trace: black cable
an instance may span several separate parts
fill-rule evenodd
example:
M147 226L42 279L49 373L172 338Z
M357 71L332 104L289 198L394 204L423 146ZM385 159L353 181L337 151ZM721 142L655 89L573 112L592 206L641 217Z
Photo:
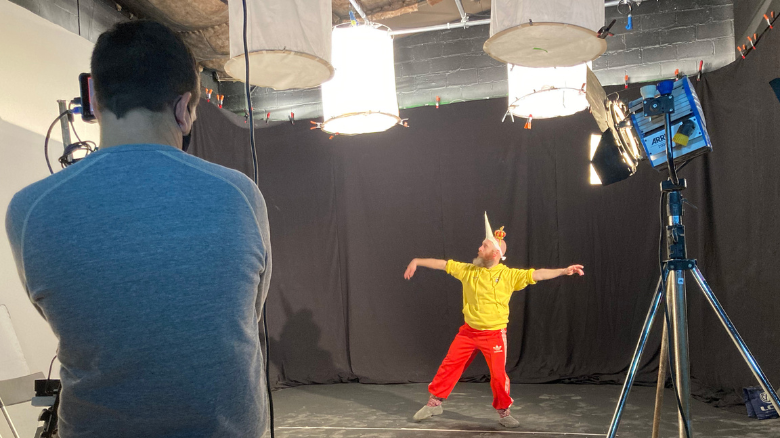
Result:
M668 272L664 267L664 259L663 255L665 227L664 222L665 216L664 211L665 201L667 196L667 192L662 192L660 200L660 223L659 248L659 266L661 278L661 287L667 293L666 278ZM683 411L679 392L677 389L674 371L672 364L672 352L671 341L667 345L669 352L669 363L670 375L675 393L678 410L683 420L687 438L691 438L688 421ZM668 336L672 336L671 326L669 321L668 312L668 308L664 303L664 314Z
M690 425L682 407L680 392L676 384L675 371L673 365L672 356L673 350L670 341L667 345L670 376L675 394L679 413L682 418L687 438L691 438ZM668 313L668 308L664 305L664 313L667 330L671 337L671 325Z
M686 160L686 161L682 163L679 167L676 168L676 172L678 172L688 164L692 161L690 160Z
M659 249L659 272L661 273L662 281L665 285L663 248L664 246L664 234L665 226L664 221L665 217L664 212L666 193L662 192L660 200L660 207L659 211L660 217Z
M69 113L69 110L66 110L59 115L52 123L48 129L45 139L44 146L44 151L45 155L46 163L51 174L53 174L53 170L51 166L49 161L48 150L48 143L50 138L51 132L56 123L64 116Z
M55 355L52 360L50 364L49 370L48 373L47 380L50 380L52 370L54 361L57 359L58 355Z
M64 153L58 160L63 168L76 162L81 160L91 153L95 152L97 150L97 146L94 142L90 141L81 141L69 145L64 149ZM77 159L68 159L76 150L84 150L85 154L84 157Z
M79 135L78 135L72 120L71 120L69 116L69 123L73 132L76 137L78 141L78 143L85 143L80 139Z
M257 159L254 133L253 110L249 80L250 77L249 56L247 41L247 11L246 0L242 0L243 10L243 44L245 59L245 75L246 73L245 89L247 100L247 105L249 118L250 138L250 143L253 161L253 180L257 186L258 182Z
M249 81L250 76L249 55L247 41L247 7L246 0L242 0L243 14L243 44L245 60L245 90L247 102L250 136L250 143L252 155L253 175L253 180L256 186L258 185L258 176L256 148L254 134L253 107L251 99L251 93ZM263 305L262 317L265 347L265 370L266 386L269 403L269 425L271 438L274 438L274 417L273 404L269 368L270 364L269 345L269 340L267 324L267 309L265 301Z
M676 167L674 163L674 150L673 150L675 143L670 139L666 139L669 144L666 148L667 158L667 163L668 169L672 183L675 185L679 185L679 179L676 172ZM671 135L671 130L667 133Z

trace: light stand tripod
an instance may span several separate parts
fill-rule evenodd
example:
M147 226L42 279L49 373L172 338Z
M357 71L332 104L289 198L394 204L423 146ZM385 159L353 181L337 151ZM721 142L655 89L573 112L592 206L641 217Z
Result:
M684 227L682 223L683 211L681 191L687 187L684 179L678 180L674 165L671 131L671 115L674 111L674 98L671 93L644 101L644 116L664 115L667 163L671 179L661 183L662 200L666 196L666 214L668 221L666 228L666 236L668 259L662 262L662 271L656 291L647 314L607 436L614 438L632 385L636 376L640 359L646 345L649 333L661 302L665 297L669 318L669 334L674 350L673 381L679 402L678 421L680 438L692 438L693 434L690 425L690 377L688 347L687 312L685 280L685 271L691 271L696 282L728 333L776 410L780 413L780 399L712 291L698 267L696 259L687 259Z

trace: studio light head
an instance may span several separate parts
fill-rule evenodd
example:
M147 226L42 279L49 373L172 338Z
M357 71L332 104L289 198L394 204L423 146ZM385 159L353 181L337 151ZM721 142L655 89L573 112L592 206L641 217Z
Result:
M626 179L634 174L639 163L643 158L637 137L628 117L628 110L624 103L615 98L606 100L604 117L608 128L603 133L600 141L592 159L593 167L603 185L608 185Z
M674 136L682 127L686 127L685 144L673 140L683 138L683 136L672 137L672 152L674 164L680 164L712 150L712 146L708 135L701 105L688 77L675 81L664 81L658 84L657 90L654 94L648 85L643 93L643 98L632 101L628 105L631 116L631 123L635 129L642 144L644 153L653 167L660 171L667 169L668 162L666 146L665 113L670 115L670 129ZM661 108L670 104L670 109Z
M627 156L620 143L616 138L613 130L609 129L602 134L602 135L592 159L592 163L602 185L607 185L624 180L633 175L636 170L636 164L633 159L633 157Z
M591 162L603 185L621 181L633 175L639 162L647 159L657 171L668 170L667 137L667 124L670 134L672 163L678 165L712 150L700 102L688 78L675 81L664 81L658 84L642 87L642 97L626 104L616 98L602 100L603 104L597 107L600 95L591 101L594 117L604 133Z

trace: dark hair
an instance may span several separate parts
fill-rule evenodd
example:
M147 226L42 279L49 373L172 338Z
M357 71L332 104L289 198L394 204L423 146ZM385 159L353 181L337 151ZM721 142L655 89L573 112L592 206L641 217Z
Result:
M100 107L111 111L119 119L132 109L144 108L154 112L161 112L167 108L172 108L177 98L187 92L192 92L190 108L194 108L198 102L200 94L199 78L195 59L181 38L166 26L146 19L117 24L111 29L100 35L92 53L91 68L94 83L96 99Z

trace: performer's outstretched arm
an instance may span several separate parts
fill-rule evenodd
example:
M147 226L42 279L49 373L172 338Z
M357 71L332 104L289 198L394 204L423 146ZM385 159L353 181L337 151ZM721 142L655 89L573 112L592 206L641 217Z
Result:
M406 270L404 274L404 278L408 280L413 276L418 266L426 267L431 269L446 270L447 263L445 260L435 259L429 259L431 258L424 259L416 258L411 261Z
M538 269L533 272L532 277L535 282L556 278L560 276L567 275L579 274L580 276L584 276L583 265L573 265L566 268L556 269Z

